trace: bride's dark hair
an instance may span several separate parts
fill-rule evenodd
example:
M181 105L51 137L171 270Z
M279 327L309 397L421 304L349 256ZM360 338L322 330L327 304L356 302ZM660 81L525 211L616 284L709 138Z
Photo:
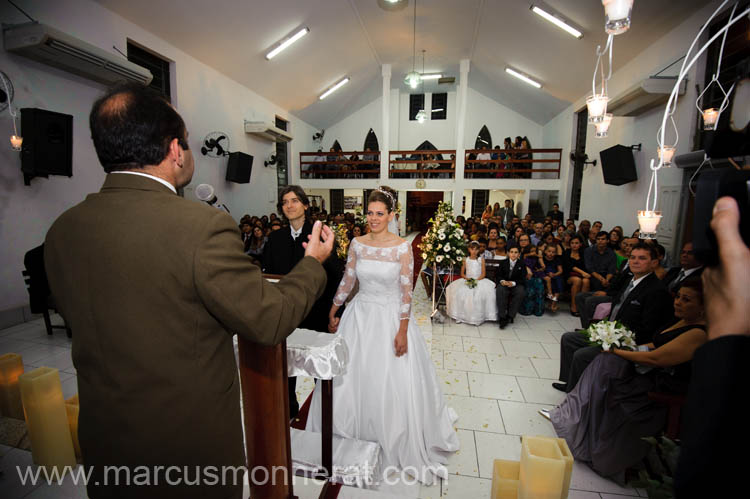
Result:
M373 202L381 202L385 204L389 213L393 211L395 206L397 195L395 191L389 187L386 186L382 186L377 189L372 191L369 195L367 201L368 205Z

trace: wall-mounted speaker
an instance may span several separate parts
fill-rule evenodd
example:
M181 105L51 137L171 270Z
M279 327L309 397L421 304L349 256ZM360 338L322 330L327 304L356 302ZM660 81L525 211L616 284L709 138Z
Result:
M620 145L616 145L600 152L600 156L603 176L605 184L616 185L622 185L630 182L637 181L637 171L631 147Z
M21 154L25 185L29 185L31 179L38 176L46 177L52 175L72 176L72 130L73 116L35 108L22 108L21 113L21 133L24 139Z
M240 152L231 152L229 156L227 167L226 180L237 183L249 183L250 181L253 161L253 156Z

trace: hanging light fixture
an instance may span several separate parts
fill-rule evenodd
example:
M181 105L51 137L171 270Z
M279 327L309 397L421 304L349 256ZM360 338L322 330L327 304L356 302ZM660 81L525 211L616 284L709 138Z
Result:
M420 124L423 124L427 118L427 114L423 108L419 110L415 116L416 121ZM422 53L423 63L422 73L424 73L425 61L425 51L426 50L422 49ZM424 95L424 79L422 79L422 91Z
M598 45L596 50L597 58L594 74L592 80L592 95L586 99L588 114L588 120L590 124L595 124L600 123L605 120L607 105L609 98L607 94L607 81L611 78L612 70L612 57L613 35L609 35L607 42L603 50ZM602 56L609 51L609 71L607 77L605 74L604 62ZM597 73L601 69L601 92L597 92L596 85Z
M608 132L613 116L611 113L605 113L602 117L601 121L595 122L595 137L599 138L603 138L608 136Z
M618 35L624 33L630 28L631 20L631 16L634 0L601 0L605 10L605 32L611 35Z
M662 147L658 147L657 150L659 158L663 166L667 167L671 167L676 150L674 146L664 146Z
M413 66L412 71L407 74L404 80L405 83L409 85L412 89L416 89L422 79L420 73L416 71L416 0L414 0L414 8L413 31Z
M688 72L710 45L719 37L724 37L718 59L720 64L727 32L732 26L750 13L750 6L735 17L736 3L733 8L726 24L719 30L693 55L693 49L705 30L711 25L711 21L722 11L729 1L724 0L716 9L702 26L689 48L685 56L677 79L667 102L663 117L662 124L657 133L657 144L659 148L659 160L656 165L653 158L650 163L652 174L646 201L646 209L637 211L641 239L655 237L661 217L661 212L656 210L658 198L658 172L663 166L668 166L669 148L676 148L677 140L672 147L664 145L665 130L667 118L671 119L674 126L673 114L676 108L679 87ZM715 81L724 94L724 100L718 110L713 108L702 110L698 104L702 95L706 90L699 96L696 104L704 119L704 128L708 125L714 128L722 111L726 108L729 96L735 86L730 88L729 92L725 92L718 81L718 70L707 87ZM671 151L672 157L675 152Z
M23 138L18 134L17 127L17 112L12 109L12 101L14 94L12 90L12 84L9 85L9 82L4 73L0 70L0 79L2 79L5 90L8 106L8 110L13 123L14 134L10 136L10 141L12 149L16 151L21 151L22 149Z

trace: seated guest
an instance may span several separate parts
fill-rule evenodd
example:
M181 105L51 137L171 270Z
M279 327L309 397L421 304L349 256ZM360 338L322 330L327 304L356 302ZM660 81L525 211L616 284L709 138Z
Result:
M529 273L527 268L520 258L520 253L518 247L511 247L508 251L508 258L501 262L495 275L496 287L496 298L498 319L500 329L504 329L507 325L509 321L512 322L520 307L522 301L525 295L525 283Z
M661 280L663 280L667 273L667 270L663 267L661 263L665 256L666 250L662 244L656 244L655 247L657 252L658 258L657 262L655 262L653 271L657 276Z
M499 227L495 224L490 224L488 232L488 237L487 250L491 252L495 250L497 243L499 235Z
M616 266L618 270L626 263L629 257L630 249L638 242L632 238L621 238L619 246L615 251L616 261Z
M608 246L609 237L605 230L597 234L595 246L587 248L584 252L584 256L586 267L591 275L591 289L594 291L605 290L610 286L610 282L616 271L616 258L615 254Z
M588 328L595 313L597 306L603 303L611 303L620 292L630 281L633 275L629 267L629 263L627 260L618 271L616 271L607 290L591 291L579 293L576 297L576 306L580 315L581 325L583 329ZM629 258L632 247L628 245L628 251L627 255Z
M547 292L547 298L551 301L550 308L551 312L556 312L558 308L558 303L559 297L563 290L563 281L562 279L563 269L561 260L557 253L556 248L552 245L546 245L543 252L542 263L544 266L542 279L545 284Z
M672 268L669 270L663 280L664 284L670 292L674 293L681 282L691 276L700 276L703 271L703 265L696 256L693 251L693 246L692 241L684 244L680 253L680 266Z
M480 249L480 256L484 256L485 252L487 251L487 247L488 241L485 237L482 236L478 238L476 242L478 242Z
M632 331L638 344L650 343L654 332L662 329L673 317L671 297L662 283L652 272L653 262L657 257L655 249L644 244L638 244L632 250L629 261L629 268L633 275L626 286L615 296L608 320L621 322ZM560 379L564 383L552 383L553 388L569 392L574 388L582 372L601 350L599 346L590 346L587 338L578 331L565 333L561 339Z
M500 236L497 240L495 249L492 253L491 258L497 260L503 260L507 259L507 246L506 241L504 237Z
M578 227L578 231L581 235L584 242L585 248L591 247L589 236L591 225L590 220L584 219L579 223Z
M570 248L566 250L563 255L563 267L567 282L571 287L571 314L574 316L579 316L576 304L576 297L579 292L588 292L590 284L590 275L586 270L583 254L582 245L583 247L582 237L578 234L574 234L570 239Z
M525 235L524 229L519 225L515 225L511 233L511 236L508 242L508 246L518 246L519 244L521 235Z
M657 436L665 429L667 417L667 407L651 400L647 394L653 391L686 394L691 372L691 363L696 350L707 341L702 284L699 278L691 278L681 283L674 301L674 311L677 322L655 334L652 342L640 346L645 351L630 351L612 348L610 353L600 353L586 369L574 390L570 391L561 405L551 410L548 415L558 436L565 439L575 459L586 463L597 473L624 482L624 471L639 463L653 447L642 438Z
M255 227L252 232L252 237L246 242L245 249L245 253L257 259L262 259L263 252L267 239L262 231L259 227Z
M623 238L622 233L615 230L609 231L609 246L613 251L617 251L620 247L620 243Z
M544 235L543 224L540 222L536 222L533 227L534 232L530 235L531 239L531 243L536 246L542 241L543 233Z
M554 235L550 232L545 232L542 238L545 248L549 246L554 248L557 256L562 256L563 252L563 249L560 243L555 239Z
M543 278L545 274L542 259L542 248L545 243L541 242L536 247L532 245L525 246L521 250L521 256L529 272L529 278L526 283L526 294L520 308L519 312L523 315L531 315L542 316L544 312L544 299L545 299Z
M570 248L570 242L575 233L576 232L572 231L564 230L558 238L563 249L563 253Z
M480 247L476 241L472 241L468 247L469 255L464 261L461 268L461 278L452 282L446 289L446 306L448 315L456 321L475 325L479 325L488 320L497 320L497 314L495 284L490 280L485 278L486 274L485 261L480 255ZM476 285L470 288L467 284L467 279L475 279Z

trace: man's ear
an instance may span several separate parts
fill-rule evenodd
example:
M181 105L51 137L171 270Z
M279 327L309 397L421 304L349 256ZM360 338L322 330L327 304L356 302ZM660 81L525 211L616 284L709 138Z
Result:
M181 166L183 161L181 148L179 144L179 139L175 138L170 141L168 149L168 159L175 161L179 165Z

